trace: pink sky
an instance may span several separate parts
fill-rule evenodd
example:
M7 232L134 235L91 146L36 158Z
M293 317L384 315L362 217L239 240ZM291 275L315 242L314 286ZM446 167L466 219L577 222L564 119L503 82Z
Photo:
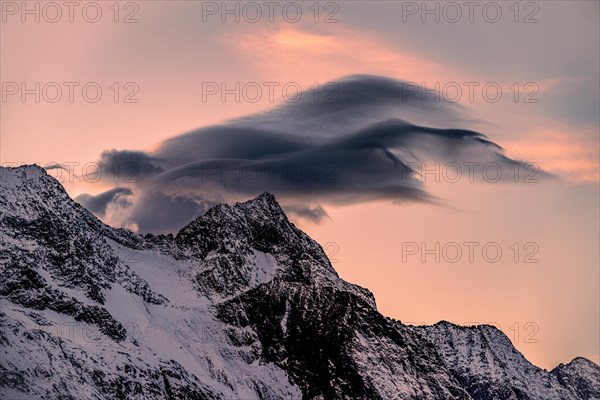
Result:
M553 52L597 52L598 22L582 4L570 8L559 2L544 9L544 19L534 26L516 26L510 21L492 26L465 23L431 29L448 29L448 37L422 34L423 24L396 26L389 22L389 3L365 8L363 22L358 22L360 2L339 11L339 24L316 24L309 18L293 25L279 17L275 23L202 23L199 3L140 2L139 24L114 23L108 9L101 22L22 23L10 16L1 28L1 82L33 83L98 82L104 95L97 103L85 102L78 90L73 104L63 97L58 103L21 101L17 94L2 102L0 159L2 164L79 162L75 173L82 174L82 165L97 161L103 149L152 149L166 138L200 127L272 108L283 101L278 90L273 103L264 95L258 102L202 100L202 83L296 82L304 88L352 74L375 74L433 86L456 82L465 90L459 101L470 117L464 127L485 133L515 158L532 161L561 179L547 183L514 185L481 183L427 184L428 191L444 200L444 206L373 203L327 208L330 219L319 225L301 223L301 227L322 244L335 242L335 267L343 278L373 290L381 312L406 322L431 323L439 321L497 323L531 362L547 369L580 355L599 362L599 294L598 129L597 119L573 118L567 100L584 102L584 93L578 98L568 91L587 80L579 59L571 60L575 67L562 69L547 62ZM404 242L446 243L467 241L498 242L507 253L510 244L535 242L539 247L539 264L513 263L507 255L499 264L479 260L473 263L402 262L401 247ZM504 97L496 103L487 102L478 89L470 102L464 82L499 83ZM539 103L514 102L510 86L535 81ZM136 83L138 103L113 102L112 83L118 82L123 97L126 82ZM99 193L109 186L76 182L64 182L70 194ZM546 48L546 37L565 30L582 40L573 46L556 40L554 48ZM517 30L523 42L503 48L501 37ZM524 343L527 322L535 324L537 343ZM456 58L438 50L440 41L454 47ZM503 60L497 70L485 66L485 58ZM482 47L496 49L488 55L475 49ZM415 45L417 34L420 41L430 41L431 46ZM463 34L470 38L467 43L455 40Z

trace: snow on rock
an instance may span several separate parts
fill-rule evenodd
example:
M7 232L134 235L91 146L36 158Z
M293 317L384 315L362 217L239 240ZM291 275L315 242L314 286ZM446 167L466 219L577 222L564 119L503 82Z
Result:
M108 227L70 198L59 183L38 166L1 168L0 219L0 399L15 399L386 399L599 399L599 366L581 357L548 373L530 364L500 331L488 326L462 327L443 322L429 327L410 327L378 313L372 292L340 279L320 246L290 222L272 195L266 193L244 203L215 206L174 235L138 235L126 230Z

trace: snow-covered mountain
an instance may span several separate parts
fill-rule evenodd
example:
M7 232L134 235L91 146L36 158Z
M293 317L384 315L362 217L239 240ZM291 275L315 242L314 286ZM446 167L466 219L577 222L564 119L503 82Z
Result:
M267 193L242 204L215 206L174 235L140 235L107 226L70 198L58 182L36 165L1 169L0 214L0 399L291 399L600 399L600 366L580 357L549 372L528 363L502 332L490 326L463 327L444 322L425 327L408 326L378 313L372 292L340 279L320 246L289 222L273 196Z

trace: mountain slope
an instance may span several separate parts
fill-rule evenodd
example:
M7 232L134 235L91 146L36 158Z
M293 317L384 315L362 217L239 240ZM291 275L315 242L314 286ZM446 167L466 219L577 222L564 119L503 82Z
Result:
M464 327L445 322L441 322L432 326L416 327L415 329L432 342L447 364L452 375L460 382L462 387L475 399L566 399L573 398L573 392L564 386L552 375L528 362L513 346L508 337L495 327L484 325Z
M600 367L582 358L548 372L531 365L499 330L489 326L462 327L443 322L430 327L411 327L383 316L377 311L373 295L367 290L340 279L320 246L290 223L272 195L266 193L243 204L215 206L174 235L140 235L106 226L68 196L60 184L35 165L16 168L2 168L0 200L0 324L0 398L101 399L569 399L600 398L597 382Z
M582 357L578 357L567 364L561 364L552 370L551 374L557 377L558 381L564 386L568 388L582 398L586 398L592 400L600 400L600 370L596 364Z

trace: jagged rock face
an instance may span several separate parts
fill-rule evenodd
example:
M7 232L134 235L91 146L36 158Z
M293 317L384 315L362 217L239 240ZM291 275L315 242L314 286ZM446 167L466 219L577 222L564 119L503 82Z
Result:
M321 273L337 279L337 275L320 246L290 223L283 211L271 194L265 193L252 201L231 206L221 205L212 208L199 218L180 230L175 239L181 257L193 260L195 275L199 290L206 294L220 297L238 294L272 278L284 266L292 264L294 259L303 254L308 254L319 263Z
M297 259L290 271L239 296L218 305L218 316L227 323L244 328L249 326L256 332L262 348L262 357L286 370L297 385L301 387L304 399L420 399L431 398L466 399L470 398L448 374L442 361L431 347L422 347L404 327L382 316L374 310L373 303L343 285L323 285L313 278L311 268L315 267L310 260Z
M441 322L432 326L414 327L434 344L449 367L452 374L474 399L532 399L541 400L550 398L563 399L578 398L552 375L536 367L529 362L515 349L507 336L496 328L488 325L483 325L468 327L462 327L446 322Z
M556 377L562 386L568 388L572 392L577 394L580 398L584 398L592 400L600 400L600 370L596 364L582 357L578 357L567 364L561 364L552 370L551 374Z
M131 291L140 295L148 302L161 303L165 300L154 293L143 280L126 268L106 241L103 233L107 230L102 223L70 198L58 182L46 175L44 170L36 166L2 170L2 190L0 194L0 234L2 238L0 245L0 295L9 299L14 303L39 310L48 309L71 316L76 320L94 324L115 340L124 340L124 328L101 305L105 303L103 291L110 288L117 281L121 282ZM73 293L80 293L98 305L87 305ZM72 295L68 294L65 290L71 289Z
M32 266L43 265L57 283L73 288L83 288L88 297L100 303L105 302L100 291L115 281L115 267L118 261L96 231L89 228L89 222L80 216L87 214L84 210L79 210L76 203L72 202L58 182L43 179L44 172L37 168L31 167L3 173L3 189L0 195L0 203L2 207L1 222L3 241L2 259L11 271Z
M0 326L0 398L21 399L475 399L598 399L599 366L579 358L548 373L530 364L500 331L490 326L462 327L443 322L430 327L411 327L380 315L371 292L339 278L320 246L290 223L272 195L265 194L243 204L216 206L174 235L141 236L125 230L109 228L68 197L61 185L37 166L2 169L0 201Z

